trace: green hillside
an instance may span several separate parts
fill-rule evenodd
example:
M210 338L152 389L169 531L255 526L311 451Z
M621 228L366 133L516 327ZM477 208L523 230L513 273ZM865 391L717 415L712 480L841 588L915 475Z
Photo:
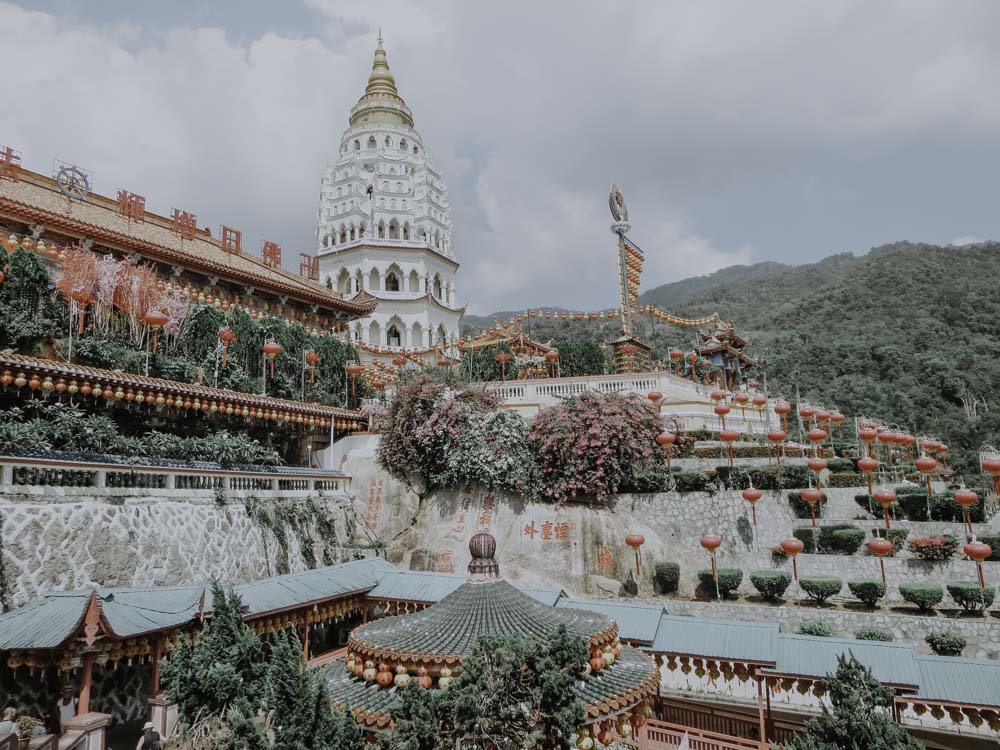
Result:
M793 397L797 384L803 397L846 412L886 418L909 430L932 432L949 441L968 466L982 443L1000 444L1000 244L992 243L958 248L909 243L897 243L876 248L864 256L841 254L801 267L770 263L727 268L713 274L664 285L645 292L640 299L682 316L698 317L717 312L750 340L753 355L764 358L771 392ZM533 336L539 339L607 341L615 332L613 324L534 321ZM661 359L671 346L691 347L694 332L643 319L639 324L642 337L653 342Z

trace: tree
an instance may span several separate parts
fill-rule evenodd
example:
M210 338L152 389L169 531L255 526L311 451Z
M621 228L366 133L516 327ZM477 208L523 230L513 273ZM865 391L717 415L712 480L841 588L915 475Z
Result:
M68 324L68 311L59 298L49 288L48 274L41 260L34 254L19 248L8 257L6 251L0 249L0 270L4 271L5 279L0 285L0 341L3 347L11 347L32 355L36 347L43 339L59 336Z
M826 676L826 684L831 706L823 705L821 715L811 719L806 723L804 732L785 746L790 750L905 750L923 748L922 744L909 735L904 728L894 721L890 713L894 700L894 692L877 681L867 667L863 665L852 655L839 655L836 673Z

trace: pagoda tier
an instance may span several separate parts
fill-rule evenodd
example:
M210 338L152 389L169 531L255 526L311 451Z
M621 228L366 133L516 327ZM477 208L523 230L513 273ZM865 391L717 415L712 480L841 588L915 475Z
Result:
M355 629L349 640L346 664L335 662L328 667L327 682L332 701L340 707L350 706L360 723L373 730L391 728L399 690L414 680L425 689L448 689L454 672L460 672L464 661L482 636L522 636L544 641L563 625L570 634L584 638L593 659L573 687L587 714L587 724L599 725L631 712L637 722L643 720L639 710L649 697L656 693L660 675L651 657L618 641L618 625L608 616L591 611L548 607L502 580L494 557L495 539L486 532L476 534L470 542L469 580L437 603L417 613L385 618Z

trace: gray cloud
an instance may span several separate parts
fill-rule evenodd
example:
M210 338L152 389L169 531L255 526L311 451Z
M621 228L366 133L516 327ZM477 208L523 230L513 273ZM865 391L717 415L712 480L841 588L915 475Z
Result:
M27 166L46 172L53 157L72 159L94 170L102 193L125 187L144 194L153 210L194 209L203 225L235 224L255 240L275 239L291 252L311 248L320 172L333 153L369 70L376 27L382 27L395 76L429 148L448 175L461 271L459 290L475 312L547 303L594 309L614 304L616 287L606 194L612 180L624 185L633 221L632 235L647 253L646 283L661 283L740 262L770 259L797 262L904 238L944 242L956 237L999 237L992 187L999 160L994 140L1000 120L1000 52L991 38L1000 20L1000 5L987 2L757 2L509 2L503 3L306 0L300 5L263 3L82 4L55 1L34 3L38 13L0 2L5 59L26 61L4 79L0 140L23 149Z

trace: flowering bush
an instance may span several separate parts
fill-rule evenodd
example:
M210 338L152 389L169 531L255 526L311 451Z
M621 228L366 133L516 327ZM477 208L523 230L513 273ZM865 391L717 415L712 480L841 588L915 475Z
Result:
M660 451L654 440L662 429L659 414L646 400L634 395L602 394L585 392L558 405L541 410L532 421L529 438L539 466L542 495L561 504L574 497L592 497L604 502L613 493L630 490L638 471L651 461L660 459Z
M910 539L907 543L907 547L911 553L922 559L929 560L947 560L952 557L958 546L958 541L954 536L946 535L947 536L927 537Z
M460 486L467 482L476 482L491 487L526 492L532 476L534 464L527 439L527 426L521 417L502 408L494 395L481 390L450 391L442 384L424 374L399 385L396 396L378 422L382 434L379 453L379 464L395 476L408 482L419 491Z

